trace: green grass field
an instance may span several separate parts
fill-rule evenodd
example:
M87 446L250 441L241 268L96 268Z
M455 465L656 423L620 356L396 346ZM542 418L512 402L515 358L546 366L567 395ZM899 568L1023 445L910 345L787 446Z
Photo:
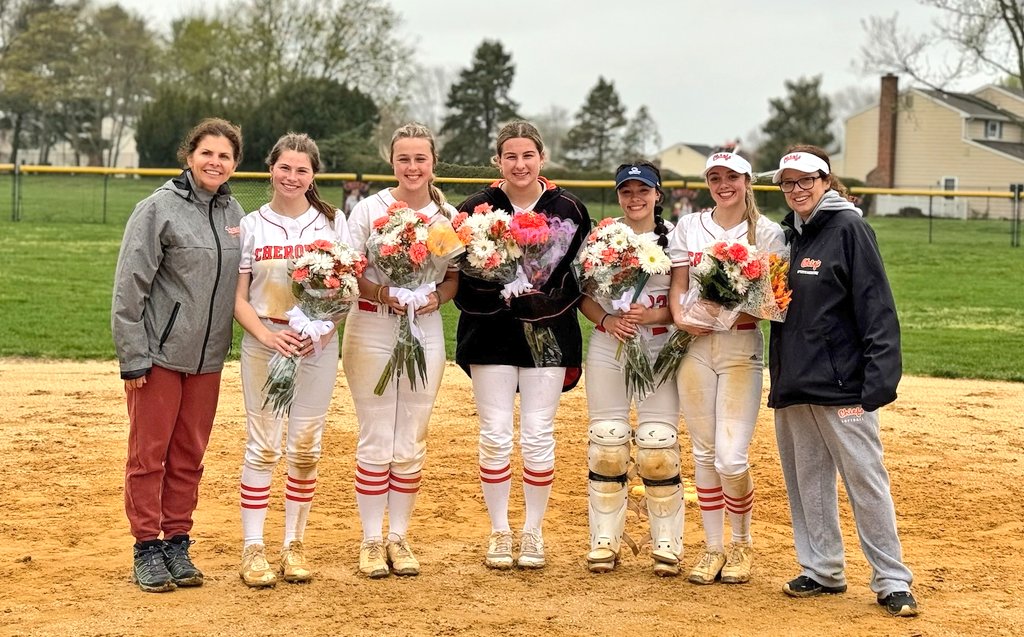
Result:
M109 324L109 308L113 271L124 221L137 201L152 191L163 179L120 180L107 188L105 207L102 177L31 176L22 185L22 221L11 222L11 181L0 177L0 351L0 355L72 359L111 358L113 354ZM932 227L933 242L928 244L929 226L927 219L870 219L877 233L898 304L903 331L904 368L910 374L1024 381L1024 297L1024 249L1010 248L1008 221L935 220ZM265 182L232 183L247 210L255 208L265 197ZM449 304L444 311L449 358L453 355L457 311ZM591 207L591 215L598 218L615 211Z

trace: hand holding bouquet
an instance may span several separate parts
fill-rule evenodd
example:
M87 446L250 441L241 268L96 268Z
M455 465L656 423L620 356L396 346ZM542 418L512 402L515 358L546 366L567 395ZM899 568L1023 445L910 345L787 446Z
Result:
M549 218L541 212L525 211L513 216L509 225L511 234L522 254L513 280L505 285L501 295L507 300L537 290L545 284L568 251L577 227L574 221L555 217ZM562 353L551 328L523 321L524 333L535 367L552 367L561 365Z
M744 241L716 241L705 248L698 262L691 267L699 285L690 289L682 301L684 312L682 322L687 325L720 331L729 330L741 313L775 321L784 321L791 293L787 286L788 262L780 256L760 251ZM677 332L663 349L653 367L659 385L674 376L688 347L694 336L684 332Z
M429 295L437 288L434 280L449 258L456 256L463 250L462 245L454 245L451 234L452 226L445 221L435 228L424 214L414 211L405 202L397 201L389 207L386 214L373 221L372 232L367 241L367 252L374 265L395 285L388 288L389 295L396 297L407 311L399 316L395 347L379 378L374 393L379 396L383 394L388 383L405 373L413 390L425 384L427 372L425 354L422 343L423 332L415 322L416 310L429 302Z
M663 249L647 237L636 235L628 225L606 218L589 235L575 265L583 292L596 300L607 300L616 311L625 312L638 300L651 275L669 273L671 263ZM626 354L623 369L628 397L641 400L654 390L654 378L647 341L640 332L636 332L632 337L620 344L616 357L618 360L624 346Z
M365 256L346 245L325 240L317 240L305 247L302 255L289 263L289 273L293 295L297 305L287 312L290 327L304 337L310 338L317 355L322 350L321 339L334 329L337 317L346 313L359 295L357 280L362 274L367 264ZM265 409L269 404L277 417L287 414L294 399L295 381L301 360L300 356L286 356L276 352L268 364L268 378L263 388L266 393L263 404Z

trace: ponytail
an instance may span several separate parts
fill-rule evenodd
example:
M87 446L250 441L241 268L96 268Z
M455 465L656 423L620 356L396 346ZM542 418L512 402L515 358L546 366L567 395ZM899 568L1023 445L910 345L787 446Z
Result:
M337 210L334 206L322 199L318 191L315 181L310 184L309 188L305 194L306 198L310 205L316 209L326 217L332 224L335 220Z
M428 185L430 197L431 201L438 207L440 213L450 218L450 213L446 210L447 200L444 194L438 187L434 185L432 176L430 183Z
M654 217L655 225L654 232L657 238L658 245L667 253L668 251L668 228L664 221L662 214L663 208L660 202L654 206Z
M748 222L747 241L751 246L756 246L756 227L761 216L751 184L748 182L745 194L745 209L743 217Z

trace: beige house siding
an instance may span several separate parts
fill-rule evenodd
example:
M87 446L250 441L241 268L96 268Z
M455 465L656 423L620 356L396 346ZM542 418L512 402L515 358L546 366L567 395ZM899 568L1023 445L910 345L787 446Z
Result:
M845 123L845 142L843 152L843 168L836 167L835 171L841 176L851 177L862 181L866 179L868 173L876 167L878 155L877 149L878 136L879 110L877 105L847 119Z
M1002 109L1013 113L1019 117L1024 118L1024 98L993 86L987 86L972 93L982 99L989 102Z
M895 168L895 188L942 188L945 179L954 178L958 189L1006 192L1011 182L1024 182L1024 162L1001 154L965 139L965 133L984 141L984 120L965 120L962 113L937 102L922 92L911 89L901 96L897 125ZM864 180L877 163L878 107L874 106L852 116L845 123L845 142L841 175ZM958 198L952 200L934 198L933 205L936 215L966 217L1010 217L1010 203L1006 199ZM888 212L893 214L902 207L917 207L927 212L928 197L889 197ZM1002 141L1021 142L1021 128L1004 121ZM994 94L991 100L1007 110L1008 102L996 102Z
M677 144L662 151L658 156L661 168L665 170L671 170L681 175L689 177L700 175L704 169L707 158L684 144Z

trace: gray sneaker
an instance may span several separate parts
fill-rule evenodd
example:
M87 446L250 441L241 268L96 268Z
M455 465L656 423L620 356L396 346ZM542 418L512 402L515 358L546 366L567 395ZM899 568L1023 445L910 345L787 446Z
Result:
M513 565L513 535L511 531L494 531L490 536L488 542L488 549L485 558L485 565L489 568L500 570L512 569Z
M539 569L545 566L544 544L542 535L540 529L527 529L522 531L521 538L519 555L517 559L517 564L520 568Z
M203 585L204 575L192 562L189 553L189 548L195 542L187 535L178 535L165 542L163 548L165 559L165 566L178 587L193 587Z
M158 542L146 545L136 544L133 549L134 561L133 560L132 578L142 591L149 592L167 592L176 589L174 581L165 564L162 542Z

